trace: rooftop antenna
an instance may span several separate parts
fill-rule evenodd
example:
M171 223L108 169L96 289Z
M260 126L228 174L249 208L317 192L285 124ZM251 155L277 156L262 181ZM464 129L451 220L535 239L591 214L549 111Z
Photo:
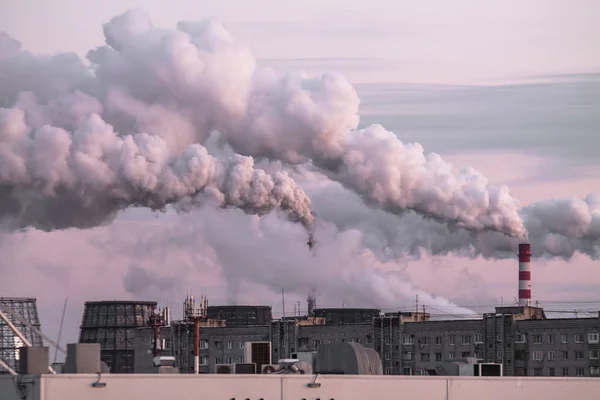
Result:
M59 330L57 341L58 344L60 344L61 336L63 327L67 304L67 298L65 298L65 300L63 308ZM53 363L56 363L59 348L55 346L55 351L53 361Z
M416 308L415 310L418 315L419 310L418 297L418 292L416 295L415 305L416 303Z

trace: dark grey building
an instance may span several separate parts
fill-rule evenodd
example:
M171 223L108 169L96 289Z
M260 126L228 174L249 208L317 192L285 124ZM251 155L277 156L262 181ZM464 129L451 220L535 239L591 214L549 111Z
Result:
M258 311L236 307L232 313L220 312L230 320L209 319L201 322L200 333L201 373L214 372L216 364L232 364L244 361L244 342L267 341L271 343L272 359L274 363L296 352L312 352L318 350L320 343L357 342L378 352L383 363L384 375L443 374L443 363L472 358L485 362L502 363L505 376L600 376L600 317L584 318L547 319L542 308L524 306L520 307L497 307L495 312L486 314L481 319L430 320L430 314L417 312L402 312L373 315L379 310L367 309L348 309L347 315L338 308L329 313L326 309L315 310L313 316L293 317L263 323L263 319L239 315L251 315ZM171 324L164 350L176 357L182 373L193 373L193 321L176 321ZM144 346L150 346L152 338L150 329L135 330Z
M375 349L381 354L385 374L439 374L443 363L473 357L483 362L502 362L505 376L600 376L599 348L600 317L588 318L547 319L542 309L533 307L498 307L495 313L484 314L483 319L434 321L426 319L415 320L398 315L385 315L374 320Z
M101 347L101 358L110 368L111 373L134 373L134 344L135 332L137 328L148 326L150 316L156 308L157 302L127 301L98 301L96 302L86 302L80 330L79 343L99 343Z

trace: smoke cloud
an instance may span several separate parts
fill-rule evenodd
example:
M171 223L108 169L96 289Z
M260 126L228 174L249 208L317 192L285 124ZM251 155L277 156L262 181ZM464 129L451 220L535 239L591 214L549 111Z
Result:
M493 185L479 172L467 167L457 173L438 154L426 153L419 143L402 143L397 136L377 124L358 130L360 101L355 90L342 76L329 74L314 78L299 74L280 75L268 68L258 68L251 50L237 44L221 23L213 20L198 22L181 21L174 30L155 28L146 12L134 8L104 24L105 45L88 51L89 68L74 53L38 57L20 49L20 44L5 34L0 35L0 107L4 107L1 137L2 165L0 218L14 220L13 227L38 226L46 229L71 226L86 227L110 221L118 210L134 205L160 209L171 202L184 211L212 197L222 206L231 206L262 215L275 208L283 208L292 219L310 227L313 219L308 198L283 170L271 176L253 168L253 159L279 160L288 166L307 165L351 191L370 208L372 225L349 218L340 207L331 216L319 211L322 218L334 220L341 228L359 225L371 233L364 236L373 248L380 246L388 256L413 255L423 250L432 254L457 253L469 256L500 257L513 256L517 241L530 240L537 255L571 257L576 251L599 257L598 198L547 200L521 207L505 185ZM202 147L213 132L236 153L229 161L214 160ZM85 134L97 124L114 133L103 135ZM115 138L91 145L90 137ZM94 149L90 160L82 146ZM401 227L386 221L401 221Z
M175 204L184 209L195 203L210 200L222 207L239 208L250 214L265 214L276 208L282 209L293 220L308 226L313 218L308 197L284 171L271 175L254 168L253 158L236 155L225 161L217 160L200 145L194 143L178 154L173 154L162 138L144 133L120 136L91 108L83 107L61 108L66 126L73 127L75 131L70 132L60 127L44 124L44 116L53 106L37 109L33 106L28 106L35 118L40 118L39 128L29 127L25 112L20 108L0 109L0 219L10 230L33 227L45 230L92 227L111 221L118 211L132 206L147 207L154 210L163 210L167 204ZM64 104L73 104L70 97Z
M321 174L305 170L299 170L292 176L307 192L320 219L325 219L334 223L342 230L357 229L364 233L363 240L365 245L374 251L380 259L420 259L424 254L437 255L453 254L470 258L482 257L486 259L496 259L515 258L519 240L496 232L482 232L475 235L465 230L453 230L446 225L430 219L424 219L413 211L400 216L392 216L384 211L366 207L358 196L337 183L331 181ZM582 253L595 260L600 259L600 211L598 195L590 195L583 199L576 198L539 200L519 209L519 214L525 224L534 257L570 259L577 253Z
M342 77L333 75L311 78L301 75L277 75L272 70L257 68L255 58L249 50L236 44L224 27L216 21L180 22L174 31L154 27L148 15L143 10L133 9L112 19L103 26L106 45L89 51L87 57L93 68L87 69L72 55L35 58L26 52L16 51L14 41L5 37L2 72L8 85L3 101L11 106L24 90L33 92L44 107L27 119L33 124L45 117L53 122L71 123L68 117L56 115L62 103L73 104L72 93L80 92L98 101L89 101L88 110L102 106L102 118L119 132L142 132L161 137L173 152L181 152L194 143L202 144L214 130L239 154L261 158L277 159L289 164L310 162L359 195L366 202L396 215L412 209L421 215L473 231L498 231L510 236L524 237L525 230L517 211L517 204L506 187L490 185L477 171L466 170L457 175L437 154L426 154L419 144L404 144L392 133L377 125L357 131L359 99L353 87ZM21 101L20 107L27 109L28 102Z

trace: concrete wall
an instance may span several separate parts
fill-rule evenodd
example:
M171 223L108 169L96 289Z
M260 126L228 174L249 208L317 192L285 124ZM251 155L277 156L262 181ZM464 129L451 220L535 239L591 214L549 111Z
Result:
M284 376L271 375L260 376L190 375L104 375L101 380L107 386L95 388L90 385L97 379L95 375L46 375L41 378L22 377L32 383L28 387L36 389L23 400L54 400L75 399L98 400L104 399L117 400L141 399L148 400L169 398L203 400L225 399L278 400L319 399L348 400L374 398L381 400L404 398L413 398L459 400L475 399L498 400L519 400L524 399L563 400L569 398L580 400L596 400L600 398L600 379L588 378L551 378L523 377L499 378L370 376L319 376L316 381L322 385L317 388L306 387L315 376ZM0 375L0 392L2 400L19 400L14 390L13 377Z

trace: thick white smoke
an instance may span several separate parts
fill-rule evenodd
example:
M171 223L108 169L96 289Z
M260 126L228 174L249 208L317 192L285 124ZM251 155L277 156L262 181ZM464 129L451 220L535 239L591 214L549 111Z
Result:
M432 220L425 220L415 213L407 213L401 216L392 216L381 210L370 209L363 204L360 198L338 184L317 173L300 170L299 174L291 175L305 189L311 199L313 207L319 218L333 222L342 229L358 229L364 233L364 243L383 259L398 258L420 258L423 252L434 255L453 254L471 258L480 257L492 259L515 258L519 240L496 232L482 232L475 235L465 230L456 230ZM519 214L524 221L534 257L571 259L576 253L582 253L595 260L600 259L600 199L598 195L589 195L585 199L573 198L540 200L519 209Z
M435 154L425 155L419 144L405 145L393 134L377 126L358 131L358 95L343 77L326 75L317 79L290 75L280 76L268 69L258 69L250 50L237 45L222 25L212 20L201 22L180 22L175 30L155 29L145 11L134 9L112 19L104 27L106 45L88 52L93 70L87 71L72 56L58 56L36 60L30 54L15 51L15 45L5 45L13 55L3 56L6 80L13 81L3 100L11 104L23 89L33 91L49 114L55 108L59 98L77 89L97 99L103 106L103 119L114 126L118 132L144 132L160 136L174 151L182 151L191 143L203 143L214 129L240 154L278 159L288 163L312 162L334 179L355 191L368 203L396 214L409 210L460 227L476 231L494 230L513 236L525 236L525 230L517 212L517 203L510 195L507 188L490 185L477 173L468 171L455 175L448 164ZM74 78L64 83L66 76L57 64L65 64ZM36 79L41 72L47 79ZM20 90L16 82L24 83Z
M237 153L259 157L267 157L293 163L309 161L328 172L329 176L360 194L365 201L393 213L413 210L422 215L475 231L494 230L513 236L524 237L525 230L517 212L518 205L506 188L491 185L476 171L465 171L456 176L448 165L436 154L426 155L419 144L404 145L394 134L378 126L357 130L359 101L356 92L344 78L327 75L313 80L302 76L278 76L268 69L257 69L254 59L247 49L238 47L225 29L213 20L201 23L180 22L174 32L153 28L148 16L141 10L132 10L105 23L104 30L107 45L90 52L88 57L95 65L95 72L103 87L119 87L133 98L122 96L116 102L106 95L112 111L133 123L146 126L156 112L170 119L174 110L195 127L195 138L190 137L191 128L185 130L188 139L203 141L212 130L218 130ZM151 107L139 107L144 103Z
M72 108L67 107L68 101L57 108L64 114L44 117L54 106L35 109L35 104L26 106L39 127L29 127L22 108L0 109L0 220L10 229L32 227L49 230L73 227L84 228L96 226L111 220L119 210L132 206L141 206L153 209L164 209L167 204L178 204L183 207L194 201L208 198L223 207L236 207L252 214L265 214L276 208L282 209L294 220L308 227L313 219L309 198L284 171L270 175L254 167L252 158L236 155L225 161L221 161L208 154L207 149L197 144L188 145L181 153L173 154L161 137L144 133L120 136L91 109L83 107L75 112L79 103L75 102ZM61 117L65 120L60 125L75 129L71 131L44 122L56 124Z
M583 200L547 200L521 208L505 186L493 186L477 171L465 169L456 174L437 154L426 154L419 144L404 144L392 133L377 125L357 130L359 98L352 86L342 77L333 75L311 78L301 75L279 75L268 69L256 67L256 60L248 49L238 45L217 21L180 22L174 30L155 28L144 11L134 8L103 25L106 45L91 50L87 55L91 68L74 55L35 56L21 50L17 42L6 35L0 35L0 107L24 110L27 125L34 133L48 125L74 132L95 112L123 136L142 131L152 138L160 137L174 159L184 157L195 143L204 144L213 130L239 154L282 161L287 164L309 163L328 177L354 192L370 207L403 216L402 221L418 220L412 212L429 219L399 243L387 242L390 248L411 254L422 247L433 253L458 252L470 255L513 256L517 240L529 240L538 254L567 257L577 252L598 256L598 206L593 197ZM173 197L140 198L131 197L137 205L162 204ZM8 182L2 189L10 202L13 217L18 203ZM308 204L298 188L283 203ZM95 206L106 207L102 213L113 212L115 205L101 202ZM296 209L292 213L301 219L309 213ZM398 229L393 227L384 234L397 236ZM284 186L291 189L293 185L286 176ZM335 221L341 226L348 225L347 221ZM281 204L277 198L267 204ZM559 207L562 214L550 211ZM558 222L562 217L568 224Z

